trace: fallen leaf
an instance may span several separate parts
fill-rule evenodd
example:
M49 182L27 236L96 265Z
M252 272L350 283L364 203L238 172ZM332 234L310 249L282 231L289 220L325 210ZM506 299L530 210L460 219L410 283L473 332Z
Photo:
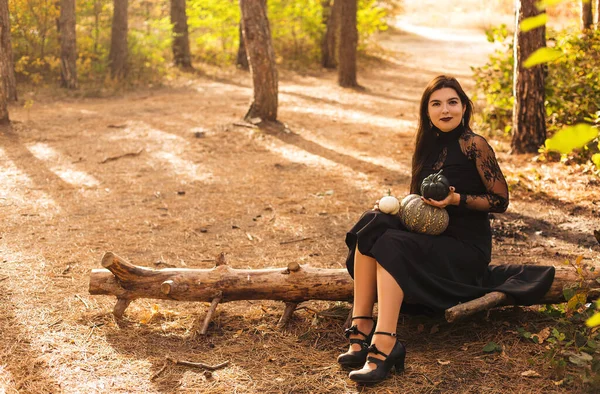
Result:
M526 371L521 373L521 376L526 377L541 377L541 375L535 371L533 370L528 370Z
M564 380L564 379L559 381L555 381L552 383L556 386L561 386L563 384Z
M533 335L532 334L532 339L536 340L538 344L542 344L550 335L550 328L548 327L543 329L538 333Z
M438 364L443 365L448 365L452 362L448 361L443 361L439 359L437 360Z
M438 332L439 332L439 325L435 324L437 325L432 326L431 331L430 329L430 334L434 334Z
M422 333L424 330L424 326L423 324L419 324L417 327L417 333Z

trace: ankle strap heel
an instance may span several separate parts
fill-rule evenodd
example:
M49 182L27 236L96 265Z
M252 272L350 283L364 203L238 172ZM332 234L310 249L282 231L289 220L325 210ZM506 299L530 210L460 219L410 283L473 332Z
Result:
M384 359L380 359L369 355L366 360L368 362L376 365L375 369L364 368L350 373L349 378L356 382L364 384L380 382L386 378L390 372L394 369L398 372L402 372L404 369L404 365L406 353L405 346L397 339L390 353L387 354L379 350L375 344L373 344L367 349L368 353L384 356ZM397 338L397 334L388 332L375 331L373 335L386 335L392 337Z
M373 336L375 329L375 323L369 335L359 330L357 325L353 325L349 328L344 330L345 337L348 338L352 335L360 335L365 339L357 338L350 338L349 340L350 344L357 344L361 347L359 351L351 350L338 356L337 362L343 367L355 367L363 365L367 357L369 345ZM356 316L351 318L353 320L357 320L361 319L374 321L373 316Z

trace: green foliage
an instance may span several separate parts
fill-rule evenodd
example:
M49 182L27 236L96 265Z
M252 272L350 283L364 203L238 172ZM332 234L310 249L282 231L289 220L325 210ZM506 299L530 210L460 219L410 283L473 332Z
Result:
M499 48L490 54L488 63L478 68L472 68L478 93L483 93L485 100L485 105L481 113L483 123L492 130L501 130L507 134L511 128L512 115L514 100L512 93L513 79L513 67L514 59L512 34L508 31L507 26L503 25L490 29L486 33L489 42L498 44ZM473 100L477 100L478 95L475 95Z
M566 154L574 150L578 160L592 160L600 170L600 157L598 153L598 129L600 114L600 75L596 66L600 63L600 31L589 31L587 35L574 34L568 31L549 32L549 47L528 59L535 64L545 63L547 68L546 91L546 109L548 131L551 135L569 125L578 125L565 131L569 138L581 133L585 129L587 135L596 134L584 143L574 141L569 150L557 141L563 137L551 138L541 153L551 150L561 151ZM514 59L512 43L504 25L488 32L489 41L502 43L502 48L490 55L488 63L480 68L473 68L478 92L482 92L486 101L486 106L482 112L483 123L493 130L501 130L509 133L511 129L513 100L512 93ZM596 122L596 128L590 128Z

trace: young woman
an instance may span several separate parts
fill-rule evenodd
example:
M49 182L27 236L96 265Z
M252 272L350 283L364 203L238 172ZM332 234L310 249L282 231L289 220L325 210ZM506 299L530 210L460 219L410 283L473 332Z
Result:
M498 164L493 150L485 139L471 131L472 103L456 79L442 75L432 80L423 93L420 104L420 116L412 164L411 193L418 194L421 182L425 177L442 169L451 186L449 195L442 201L424 200L427 204L446 209L450 218L448 228L440 235L428 235L409 232L402 224L398 216L380 213L377 205L373 210L365 212L354 227L347 233L346 242L349 248L347 267L354 280L353 326L345 331L350 340L350 350L337 358L343 367L363 367L350 373L349 378L360 383L375 383L384 379L392 369L403 370L406 351L404 346L396 337L396 328L401 307L428 313L440 312L459 303L474 299L492 291L502 291L512 297L516 303L524 305L534 304L547 292L554 278L554 267L526 266L488 266L491 259L491 231L488 212L505 212L509 203L508 186ZM371 317L376 299L378 303L378 318L376 323Z

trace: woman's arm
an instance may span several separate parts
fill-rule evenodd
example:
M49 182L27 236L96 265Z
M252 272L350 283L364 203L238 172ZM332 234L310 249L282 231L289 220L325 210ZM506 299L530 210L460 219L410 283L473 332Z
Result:
M480 136L472 134L462 141L461 145L467 157L475 162L480 177L486 189L487 193L476 195L458 194L452 186L449 195L443 201L437 201L429 199L424 201L431 205L442 208L449 205L456 205L465 207L469 209L490 212L505 212L509 203L509 196L507 184L496 159L494 151L484 138Z
M505 212L509 204L509 197L508 186L503 174L499 166L494 152L492 148L484 138L478 135L474 135L468 139L465 152L470 159L474 160L479 174L488 193L477 195L460 195L459 200L459 206L464 206L470 209L492 212Z

